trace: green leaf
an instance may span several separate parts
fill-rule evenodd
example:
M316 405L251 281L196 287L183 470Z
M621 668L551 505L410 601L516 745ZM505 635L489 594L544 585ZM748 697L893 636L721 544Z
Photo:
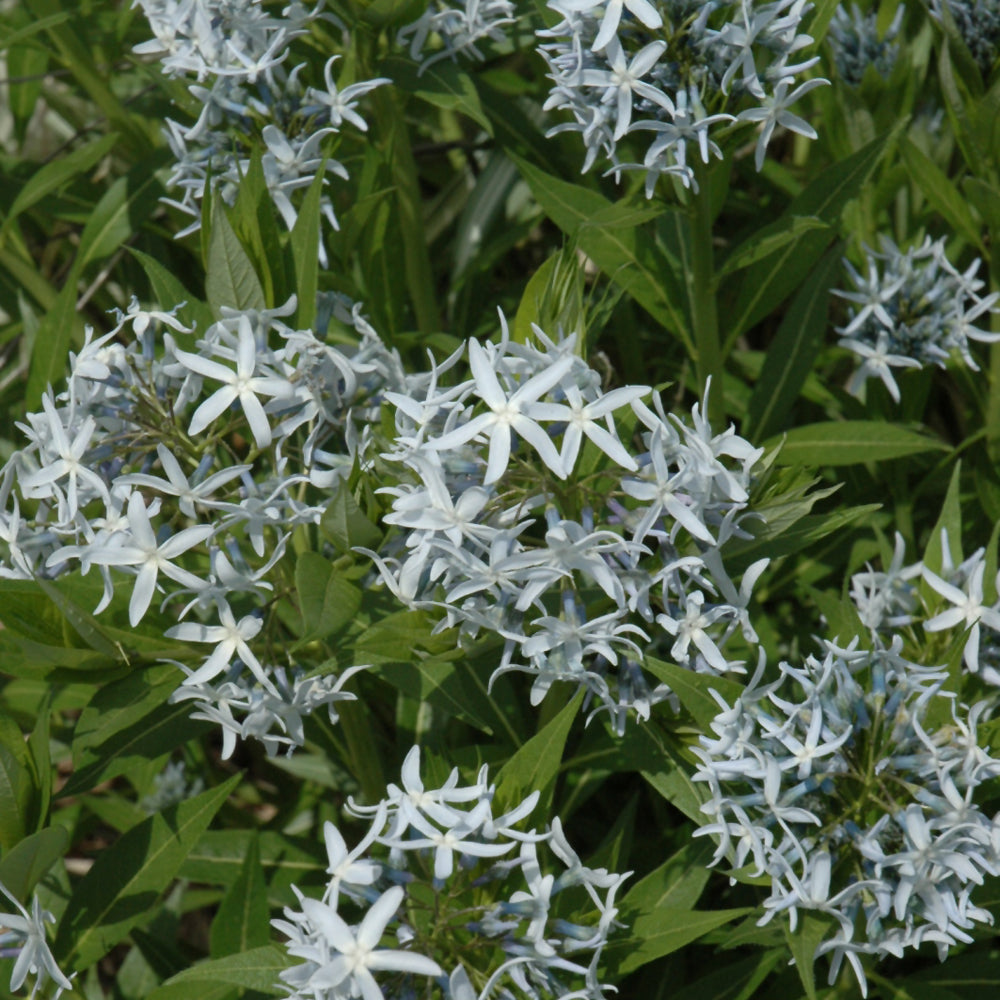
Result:
M93 261L105 258L118 251L139 228L141 223L154 211L163 192L163 187L156 175L157 163L145 163L134 168L126 177L120 177L111 185L91 211L80 238L80 244L73 267L73 274L81 274L86 265Z
M806 425L791 429L781 438L772 438L764 443L765 448L781 446L775 462L782 465L836 466L888 460L933 451L947 451L950 447L940 440L899 425L875 421L833 421Z
M502 808L512 808L534 791L540 791L540 804L544 812L551 801L555 781L560 769L566 741L583 699L583 692L579 691L537 734L523 744L501 769L496 776L498 800L505 804ZM548 698L556 697L555 692L550 691Z
M1000 233L1000 190L978 178L967 177L962 180L963 192L986 222L991 234L991 239L995 239Z
M267 944L270 936L269 913L266 884L260 861L258 840L255 836L250 838L249 845L239 877L230 886L217 911L212 923L210 935L210 953L213 959L235 954L242 954Z
M174 946L175 935L168 932L177 930L174 914L169 911L171 897L167 897L167 912L163 912L151 923L149 931L134 927L129 937L150 973L155 976L156 982L139 994L140 1000L145 1000L158 983L177 974L187 968L190 964L189 958Z
M50 733L50 715L54 693L53 689L49 689L41 699L36 712L34 725L27 741L30 761L33 773L33 783L37 792L35 803L36 809L31 826L36 830L47 824L52 791L54 773L51 760Z
M60 921L53 952L63 969L85 969L101 958L126 936L132 927L146 919L160 894L171 882L180 867L242 776L237 773L221 785L153 816L126 833L116 842L98 854L90 870L76 886Z
M25 392L25 405L28 410L40 409L42 395L49 386L59 384L66 375L69 347L75 333L83 329L82 320L77 311L77 293L75 280L66 283L58 295L54 305L43 318L36 336Z
M728 318L729 331L723 350L724 355L728 354L739 337L777 307L790 294L797 289L822 255L833 236L833 229L807 229L780 249L744 271L735 303ZM860 194L885 151L887 144L895 139L904 122L900 122L893 131L876 139L857 152L827 168L792 201L785 213L786 217L811 217L838 229L846 205Z
M218 316L221 306L244 310L249 309L263 310L266 306L262 286L251 261L230 224L224 204L218 197L212 203L211 220L206 269L206 295L213 312Z
M295 573L299 609L303 618L302 639L294 648L338 632L351 623L361 606L362 598L361 591L337 572L329 560L314 552L303 552L297 559Z
M816 949L831 929L831 918L827 917L820 918L808 913L800 913L798 925L794 933L789 930L787 924L782 920L782 927L791 950L797 971L809 1000L817 1000L814 967Z
M513 153L545 166L550 173L559 176L572 176L579 171L580 162L578 158L571 159L563 155L559 144L545 138L539 126L540 115L537 106L527 102L523 103L491 85L486 74L478 74L473 78L482 106L491 120L495 141L508 155Z
M87 796L87 810L108 827L121 833L126 832L146 820L150 814L136 802L113 792L104 792L104 794Z
M546 303L546 294L561 262L561 256L557 253L547 258L531 277L526 285L516 312L512 331L513 339L519 343L527 343L532 334L532 323L540 323L543 309Z
M36 582L40 588L59 610L65 620L88 646L95 651L111 659L122 659L122 654L119 647L105 636L102 626L98 624L94 617L81 609L78 604L66 594L62 592L50 581L39 578Z
M952 47L949 42L942 46L938 62L938 80L946 109L952 126L952 130L966 163L974 175L981 177L988 176L990 172L985 168L986 153L982 147L979 136L970 119L969 111L973 102L964 84L956 74L952 56Z
M409 696L431 705L449 715L463 720L481 731L491 734L506 725L488 691L488 674L476 669L463 658L454 662L448 661L419 660L415 662L384 662L373 666L372 672Z
M177 687L178 673L174 667L158 667L147 671L133 671L120 680L98 689L78 721L73 742L74 772L61 792L62 795L74 795L92 788L100 782L169 752L205 733L211 724L189 718L191 707L186 701L170 705L167 700Z
M890 132L877 138L853 154L829 166L812 181L789 205L787 213L794 216L814 216L835 227L839 227L845 207L862 192L872 173L883 157L888 146L894 143L907 124L907 119L901 119Z
M8 107L13 118L14 136L22 149L32 117L38 105L43 82L47 76L51 54L47 49L24 45L6 49L5 64L8 81L6 97Z
M70 844L69 830L61 826L45 828L23 839L10 850L6 850L0 862L0 882L18 899L27 900L36 885L42 877L54 864L65 856Z
M779 964L787 963L787 953L785 948L776 948L740 961L729 961L678 989L670 992L670 1000L747 1000L754 995L761 984Z
M320 522L320 528L325 537L335 545L342 552L350 551L354 547L370 548L376 546L381 542L382 534L360 509L346 480L340 479L334 488L334 494L327 505Z
M840 0L818 0L813 6L812 16L807 29L808 34L813 40L812 44L804 50L810 53L818 47L825 37L830 22L836 10L840 4Z
M0 52L7 51L38 32L46 30L66 20L71 16L68 10L50 15L7 34L0 42Z
M631 926L640 916L652 914L663 908L693 910L711 874L708 865L713 854L713 845L702 839L688 842L657 868L629 889L620 904L623 922Z
M299 328L308 329L315 325L320 251L321 202L326 165L324 161L307 190L291 233L290 243L294 265L297 302L296 322Z
M956 461L940 513L928 537L922 561L924 567L939 575L944 564L944 531L947 535L948 554L953 566L962 562L962 522L960 493L961 485L961 461ZM932 606L937 604L941 598L927 585L923 583L924 597L930 600Z
M161 985L148 995L147 1000L191 1000L194 996L199 1000L237 1000L238 994L235 987L227 983L204 981L194 981L189 979L179 982L170 981Z
M446 111L457 111L479 124L492 137L493 128L481 105L478 93L470 76L451 61L440 61L421 72L414 62L403 57L391 56L381 64L379 74L391 78L394 87Z
M601 755L600 766L616 773L639 773L660 795L698 825L703 825L705 814L700 810L708 795L708 791L703 784L695 784L690 776L693 766L690 755L676 736L659 728L654 722L650 721L641 725L629 726L623 736L609 735L611 750Z
M863 624L854 602L840 595L817 590L807 589L806 591L817 606L820 612L826 620L824 634L842 645L847 645L853 638L867 636L868 630Z
M24 838L28 829L31 811L33 786L28 768L6 744L0 744L0 848L4 851L10 850Z
M77 88L82 89L99 108L110 124L121 136L117 143L132 156L140 158L148 154L152 146L151 136L155 130L152 121L145 121L132 114L110 86L108 68L95 62L94 53L89 44L91 11L81 5L68 5L75 17L67 22L50 23L46 29L46 34L51 42L56 58L66 67ZM22 0L21 5L27 7L33 17L39 19L61 12L61 0Z
M914 970L905 977L906 987L914 986L913 996L919 1000L948 1000L955 996L968 1000L993 1000L997 983L1000 979L1000 956L993 948L969 949L963 953L950 955L946 964L935 963L930 968ZM940 989L940 995L924 991L925 986Z
M61 643L65 637L62 626L62 618L56 603L52 602L42 590L37 580L0 579L0 599L3 609L2 619L5 630L12 630L19 635L38 643L56 645Z
M686 907L665 907L637 918L630 928L630 937L624 941L613 940L605 949L605 960L620 977L654 960L670 954L697 940L718 927L753 912L752 908L739 908L710 911L692 910Z
M100 654L88 649L80 649L35 642L22 637L7 629L1 629L0 634L0 657L5 675L21 678L63 683L100 683L109 679L109 671L113 672L117 664Z
M234 229L244 248L251 257L256 272L261 279L266 300L271 307L285 302L290 294L285 268L285 254L275 217L275 207L268 190L262 164L261 148L253 148L249 163L241 177L239 188L233 210Z
M516 166L501 148L492 152L477 177L471 191L467 192L464 205L456 227L453 242L453 264L451 274L451 282L458 287L470 264L479 265L484 243L497 221L502 220L506 202L512 190L521 182Z
M375 257L387 271L384 284L391 294L401 290L398 266L393 266L401 258L406 290L416 318L417 327L424 335L443 330L436 294L436 284L425 220L426 207L414 158L412 138L398 97L392 88L380 88L373 96L382 138L381 152L394 192L394 205L383 201L376 213L388 235L380 236L372 247ZM398 329L398 318L391 326ZM392 251L395 256L389 256L386 251Z
M745 433L759 440L778 432L801 390L823 345L827 333L830 296L830 289L836 282L840 267L840 246L830 250L795 295L766 354L763 368L748 405Z
M717 276L721 278L738 270L745 268L762 260L800 238L804 233L814 230L829 230L831 225L816 217L787 215L760 229L729 253L717 271Z
M923 193L929 204L944 218L948 225L960 233L975 247L983 249L980 228L975 221L966 201L944 171L940 168L910 140L904 137L899 144L903 161L911 177Z
M252 838L258 841L261 868L265 871L272 890L292 883L301 884L325 871L328 861L323 844L312 838L295 838L273 831L257 831L241 829L207 831L185 859L179 873L180 877L212 885L230 886L239 878Z
M364 24L370 24L380 28L391 26L403 26L416 20L427 10L423 0L374 0L362 9L361 13L360 22Z
M683 286L658 251L655 240L635 226L635 213L626 206L616 206L598 193L553 177L522 159L511 154L539 204L551 220L564 232L577 240L580 249L658 322L683 338L692 351L687 325L677 305L684 297ZM599 227L594 224L595 216L603 221Z
M210 309L207 304L200 301L184 286L176 276L155 258L130 246L127 250L141 265L149 280L155 302L164 310L169 310L184 303L185 307L180 310L179 314L182 319L188 314L193 317L199 330L203 332L214 320Z
M89 170L113 150L120 137L115 133L110 133L89 143L82 147L39 168L21 190L14 200L0 229L1 238L15 219L26 210L52 194L75 177ZM51 22L64 19L53 15L45 20Z
M285 950L277 945L271 944L242 953L195 964L170 980L152 994L147 1000L180 1000L180 994L165 992L178 985L186 985L189 989L188 997L203 995L195 987L205 983L221 983L253 990L272 996L286 996L289 990L277 985L280 973L297 963L293 961Z
M697 673L646 655L643 662L643 667L669 686L703 731L708 732L712 721L723 710L712 695L713 689L730 707L740 698L744 690L742 685L731 679L714 675Z

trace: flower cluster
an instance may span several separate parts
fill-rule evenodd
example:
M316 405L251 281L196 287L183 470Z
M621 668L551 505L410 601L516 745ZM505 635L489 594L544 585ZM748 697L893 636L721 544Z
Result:
M988 76L997 60L1000 49L1000 2L996 0L930 0L931 13L940 22L943 18L945 9L949 15L984 76Z
M849 381L849 391L860 395L868 378L879 377L896 403L901 396L892 371L896 368L921 368L931 363L940 367L956 352L971 369L979 370L970 350L970 341L995 342L1000 335L979 329L974 323L1000 310L996 304L1000 293L979 294L985 283L976 277L982 261L977 258L963 273L952 265L945 254L944 238L934 241L927 237L921 245L903 251L887 237L880 236L881 253L866 247L863 274L845 259L844 265L853 287L851 291L834 290L834 294L848 302L848 323L837 329L841 336L838 343L852 351L863 361Z
M432 0L420 18L400 30L396 39L400 45L409 42L409 56L415 60L419 58L433 36L437 36L442 43L442 48L421 62L421 72L435 63L447 58L455 59L459 54L468 55L480 60L484 58L476 44L488 40L501 43L506 37L505 28L515 23L515 6L511 0L467 0L456 6L450 6L442 0Z
M16 956L10 983L10 992L18 991L29 975L35 976L32 998L50 979L57 985L56 998L66 989L72 989L72 983L59 968L50 950L46 938L45 923L55 923L55 918L50 912L42 909L37 896L34 897L30 914L1 882L0 891L18 910L15 914L0 913L0 954Z
M713 820L696 832L719 841L713 865L725 860L735 868L770 877L771 891L761 923L786 912L793 932L801 909L827 918L831 931L816 952L832 956L831 983L846 958L866 991L861 955L897 956L926 942L935 944L942 960L954 943L971 941L970 932L977 924L993 922L990 912L973 903L972 892L989 876L1000 874L1000 818L987 816L974 801L977 787L1000 774L1000 763L979 746L977 729L986 705L960 706L941 686L948 672L906 660L898 636L888 648L875 637L873 650L860 649L857 639L844 649L825 641L823 655L796 666L781 662L779 680L762 684L763 664L741 697L732 706L716 695L721 709L696 751L700 759L695 780L707 783L712 793L703 809Z
M186 766L183 760L168 762L163 771L155 776L152 791L140 801L141 808L148 814L160 812L174 805L199 795L204 789L204 781L199 777L195 777L189 781L185 772Z
M270 753L302 743L302 718L319 707L353 697L340 689L350 674L307 676L307 664L286 652L276 596L294 589L294 571L285 548L296 527L316 525L366 444L385 389L410 390L398 357L383 345L356 307L337 298L328 304L360 342L336 347L283 322L296 308L295 300L273 310L229 310L196 341L174 312L144 310L135 299L113 329L99 338L89 329L85 346L72 359L67 390L44 395L41 409L19 426L29 440L0 470L0 576L26 579L96 571L104 582L96 614L112 602L116 580L132 580L127 619L135 629L158 604L178 622L164 632L202 657L174 697L196 701L196 716L216 721L224 728L224 755L232 753L237 736L261 738Z
M426 788L421 778L419 748L413 747L402 766L402 786L390 785L384 800L368 808L352 804L353 814L370 818L370 829L352 850L334 823L324 826L330 879L321 901L299 895L300 909L284 909L285 919L272 922L288 939L288 953L305 961L281 974L294 1000L343 1000L432 995L450 1000L486 1000L491 997L531 996L543 1000L603 1000L607 988L598 982L596 969L609 933L617 927L614 897L627 876L585 866L566 840L557 817L546 831L518 830L538 803L537 791L500 816L493 813L495 787L488 784L485 766L471 785L461 785L456 768L440 788ZM415 984L432 979L433 992Z
M751 565L738 588L724 569L720 551L747 517L752 470L761 453L732 430L713 435L703 407L694 406L691 425L665 413L658 397L648 406L649 387L629 386L603 392L600 377L576 353L576 335L554 341L536 326L537 345L510 340L505 322L500 344L467 342L471 377L442 388L443 377L459 363L461 349L433 369L424 395L386 393L396 410L396 438L384 458L400 483L380 490L393 498L385 522L402 530L381 553L369 552L386 584L407 605L437 612L441 627L459 626L463 638L473 638L483 629L503 636L506 645L496 673L524 671L533 677L532 700L538 703L555 681L586 688L609 711L619 732L629 709L647 718L651 704L668 696L665 686L650 686L642 669L645 654L662 646L678 664L697 670L724 672L742 667L722 651L733 632L755 639L746 611L752 588L767 560ZM617 428L639 423L641 446L635 455Z
M991 685L1000 685L1000 599L996 596L1000 583L1000 574L993 582L994 601L987 602L984 595L984 578L986 570L986 552L982 547L956 565L949 549L947 531L942 531L942 564L940 573L935 573L921 562L905 565L905 541L897 534L893 559L884 571L875 571L870 567L852 577L850 595L865 626L886 634L904 627L920 625L925 633L945 633L950 639L968 631L963 651L963 661L968 671ZM918 586L922 579L933 594L934 606L929 607ZM946 605L940 608L942 597Z
M859 86L869 66L873 66L879 75L884 78L889 76L896 62L899 52L898 37L905 11L902 4L880 38L877 25L877 11L873 10L863 13L856 3L852 3L849 10L842 4L837 6L830 23L827 36L838 74L843 81L853 87Z
M547 40L539 46L553 83L545 109L567 111L574 121L556 126L549 132L579 131L586 147L585 172L601 154L611 163L611 170L638 169L646 172L646 194L650 197L660 176L672 175L689 187L696 176L691 161L723 155L713 136L740 123L761 126L755 153L756 168L761 169L768 146L778 126L815 139L812 126L789 110L804 94L828 81L816 78L799 83L797 78L817 62L818 56L798 61L796 55L813 41L798 29L810 6L803 0L777 0L763 5L746 0L702 3L689 0L550 0L549 5L563 20L538 35ZM652 133L641 164L621 161L618 155L618 142L639 131Z
M157 56L167 76L195 78L189 89L202 111L191 127L167 119L166 137L177 162L168 184L182 191L180 199L167 201L192 220L178 237L200 228L201 204L207 182L231 205L250 166L251 150L264 146L261 163L268 192L289 231L296 221L295 193L309 186L325 161L324 186L331 173L347 179L346 167L326 155L325 140L341 131L345 122L364 132L368 127L356 109L359 99L374 88L392 81L382 78L356 82L339 89L332 76L338 56L330 56L324 67L324 88L306 86L302 79L305 63L288 69L289 43L308 31L308 24L318 16L321 5L312 10L299 2L288 5L277 18L256 0L199 0L179 5L171 0L139 0L155 38L135 47L136 54ZM320 211L332 227L338 228L330 195L323 193Z

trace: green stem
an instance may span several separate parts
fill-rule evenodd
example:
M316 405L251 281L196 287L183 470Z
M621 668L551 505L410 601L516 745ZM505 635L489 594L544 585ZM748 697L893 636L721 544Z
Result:
M719 335L712 227L711 202L707 171L702 164L697 164L695 173L698 189L691 198L691 267L687 276L689 297L696 355L696 368L699 384L703 388L711 377L712 387L709 402L709 414L714 424L721 424L724 418L722 372L723 364Z
M990 364L988 384L988 396L986 404L986 434L988 455L994 463L1000 461L1000 342L991 345L989 350L990 358ZM994 320L993 327L997 325Z

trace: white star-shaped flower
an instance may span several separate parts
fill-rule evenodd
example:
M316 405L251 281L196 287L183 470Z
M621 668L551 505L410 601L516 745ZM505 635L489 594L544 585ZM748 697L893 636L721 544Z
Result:
M197 435L238 400L243 409L258 449L267 448L271 441L271 428L263 407L257 396L284 396L293 394L293 388L285 378L271 376L254 376L257 363L257 348L252 326L247 315L241 315L239 321L236 371L216 361L177 349L174 354L186 368L200 375L223 383L222 387L202 402L193 415L188 431L192 435Z

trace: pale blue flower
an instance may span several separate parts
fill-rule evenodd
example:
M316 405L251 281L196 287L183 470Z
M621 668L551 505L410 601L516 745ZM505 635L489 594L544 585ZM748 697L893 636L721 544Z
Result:
M387 925L394 917L405 895L404 890L397 886L386 890L371 906L358 928L353 931L332 906L307 898L302 899L302 910L321 941L313 946L290 945L288 950L293 955L314 960L317 954L324 959L310 978L309 987L313 990L333 990L346 983L346 996L363 996L365 1000L384 1000L384 996L373 975L375 971L404 972L424 976L439 976L444 974L440 966L428 957L401 950L382 949L378 947ZM326 960L327 949L333 957Z
M55 923L55 918L51 913L42 909L37 896L33 897L31 913L0 882L0 891L18 909L16 914L0 914L0 944L17 946L17 955L11 975L10 988L12 992L19 990L29 975L36 976L31 994L32 998L51 978L58 986L56 997L64 990L72 988L72 984L59 968L46 942L45 923Z
M985 626L995 631L1000 631L1000 611L984 605L983 582L985 562L979 561L968 577L963 590L944 580L925 566L922 572L923 578L932 589L954 606L941 612L923 623L925 631L932 632L959 627L969 630L962 657L970 672L976 673L979 669L980 626Z
M263 686L273 694L277 695L277 691L270 679L266 677L264 669L248 644L260 631L263 626L263 619L252 615L245 615L237 622L228 604L218 605L219 624L211 626L193 622L183 622L166 630L166 636L185 642L210 643L215 645L215 649L198 669L185 681L185 685L197 685L210 680L228 668L233 657L237 655Z
M755 165L758 172L762 169L767 147L775 129L779 125L806 138L815 139L817 134L814 128L805 120L789 111L790 106L807 93L819 86L827 85L828 81L820 78L808 80L791 90L792 82L789 78L782 78L776 85L772 95L765 95L762 99L762 106L741 111L737 117L739 121L750 122L759 122L763 125L755 149Z
M129 496L127 514L129 533L128 539L87 548L86 556L89 562L100 566L137 568L136 579L129 605L129 619L132 626L138 625L148 609L157 586L158 577L161 572L169 578L186 586L198 586L200 581L194 574L173 562L183 553L204 542L214 534L215 528L211 524L195 525L183 529L159 544L153 530L149 513L141 494L135 492ZM73 551L74 556L83 552L81 548Z
M271 442L271 428L263 406L257 396L289 396L292 390L286 378L267 375L255 375L258 366L256 341L248 316L242 315L239 320L238 343L235 371L223 364L179 349L175 353L180 362L191 371L199 375L223 383L217 391L201 403L193 415L188 430L191 435L197 434L206 428L235 402L239 401L258 448L266 448Z
M566 472L552 439L537 421L545 418L544 413L536 417L537 409L534 404L569 372L573 362L568 358L560 359L547 370L534 375L508 396L501 386L485 351L477 341L471 340L469 344L469 357L477 395L489 406L490 412L475 416L465 424L427 443L434 450L448 450L485 434L489 439L489 456L483 484L488 485L498 480L505 472L511 456L512 432L516 432L529 443L548 468L559 478L565 478Z

